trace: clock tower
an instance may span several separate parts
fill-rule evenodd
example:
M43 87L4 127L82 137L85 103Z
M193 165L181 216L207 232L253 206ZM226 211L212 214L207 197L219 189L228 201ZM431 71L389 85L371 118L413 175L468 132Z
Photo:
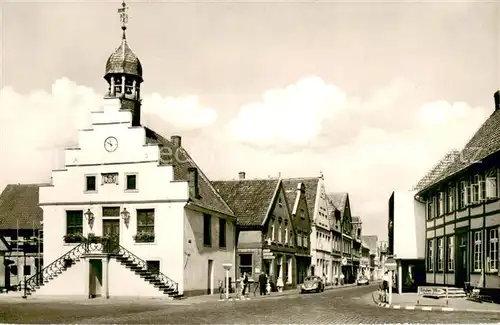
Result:
M119 98L121 102L121 109L130 110L132 114L132 126L140 126L141 106L140 85L143 81L142 76L142 66L138 58L130 48L127 42L126 33L128 18L126 3L122 1L122 7L118 9L122 26L122 39L121 43L109 57L106 64L106 70L104 78L108 84L108 91L105 98Z

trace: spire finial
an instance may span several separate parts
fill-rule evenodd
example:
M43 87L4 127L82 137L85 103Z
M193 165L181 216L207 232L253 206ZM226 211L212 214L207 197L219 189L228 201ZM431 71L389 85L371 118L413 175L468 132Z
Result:
M125 1L123 0L122 3L122 7L118 9L118 13L120 14L120 20L122 24L123 35L123 39L127 38L126 37L125 35L126 25L128 22L128 16L127 12L128 8L126 5Z

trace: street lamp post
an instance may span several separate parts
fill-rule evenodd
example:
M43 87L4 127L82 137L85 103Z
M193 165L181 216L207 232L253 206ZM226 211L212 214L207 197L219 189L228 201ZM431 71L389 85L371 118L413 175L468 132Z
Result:
M225 299L228 300L229 298L229 270L231 269L232 265L231 263L224 263L223 266L226 271L226 278Z

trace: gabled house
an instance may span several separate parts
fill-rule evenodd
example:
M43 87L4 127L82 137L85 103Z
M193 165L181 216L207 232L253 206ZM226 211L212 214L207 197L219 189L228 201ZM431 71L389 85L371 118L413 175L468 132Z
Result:
M313 191L307 191L305 183L300 181L300 179L284 179L283 184L285 191L294 226L297 245L296 246L296 268L297 284L301 284L307 276L311 274L310 265L311 267L311 253L310 236L312 229L312 221L308 214L310 210L308 206L307 193L311 194ZM309 185L314 186L314 179L308 180L301 179L305 181L308 181Z
M172 136L169 140L141 124L141 84L143 80L143 68L139 59L130 48L126 36L126 26L122 25L123 33L120 44L107 60L104 78L107 84L103 107L91 113L92 127L78 131L78 146L65 149L64 168L52 171L52 183L39 189L39 204L44 214L44 257L47 267L42 270L43 283L38 285L33 277L28 279L26 285L30 294L45 295L68 295L90 297L130 296L176 298L187 296L214 293L218 280L224 280L226 272L223 263L234 264L236 220L232 211L214 188L208 178L183 147L180 136Z
M500 175L500 90L494 94L495 107L493 112L459 153L452 152L436 167L421 180L416 190L415 199L425 205L425 254L426 282L430 284L462 287L467 282L484 289L498 290L500 283L500 276L499 258L500 196L498 182Z
M297 284L296 269L296 255L298 244L302 247L309 246L308 241L301 237L295 237L296 232L294 227L293 218L290 212L284 187L280 179L245 179L245 172L240 172L238 180L218 181L212 182L219 194L223 197L237 217L237 249L236 268L238 278L245 272L257 282L259 273L264 272L270 276L273 288L282 284L284 289L294 288Z
M42 223L43 219L43 212L39 205L39 189L46 184L8 184L0 195L0 237L4 239L10 249L4 255L4 259L0 267L0 286L12 290L17 290L21 288L21 284L26 277L31 277L42 269L43 263Z
M311 248L311 267L310 274L322 277L327 284L332 284L335 271L335 265L332 258L332 251L333 239L330 227L331 223L328 208L328 203L323 176L318 177L292 178L283 180L295 183L301 182L305 184L306 199L310 217L312 222L310 238Z
M340 245L340 249L342 258L341 263L341 269L338 270L338 274L344 274L344 283L351 283L355 281L355 272L353 261L353 227L349 197L348 192L338 192L336 193L329 193L328 196L332 203L338 211L335 215L335 224L339 226L342 237Z

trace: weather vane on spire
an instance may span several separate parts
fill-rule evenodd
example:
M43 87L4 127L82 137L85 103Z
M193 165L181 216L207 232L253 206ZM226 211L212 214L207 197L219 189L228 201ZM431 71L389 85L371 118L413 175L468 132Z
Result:
M126 5L125 1L123 0L122 3L122 7L118 9L118 13L120 14L120 20L122 24L122 29L125 33L126 27L127 22L128 24L128 16L127 12L128 8ZM125 37L125 34L124 35Z

